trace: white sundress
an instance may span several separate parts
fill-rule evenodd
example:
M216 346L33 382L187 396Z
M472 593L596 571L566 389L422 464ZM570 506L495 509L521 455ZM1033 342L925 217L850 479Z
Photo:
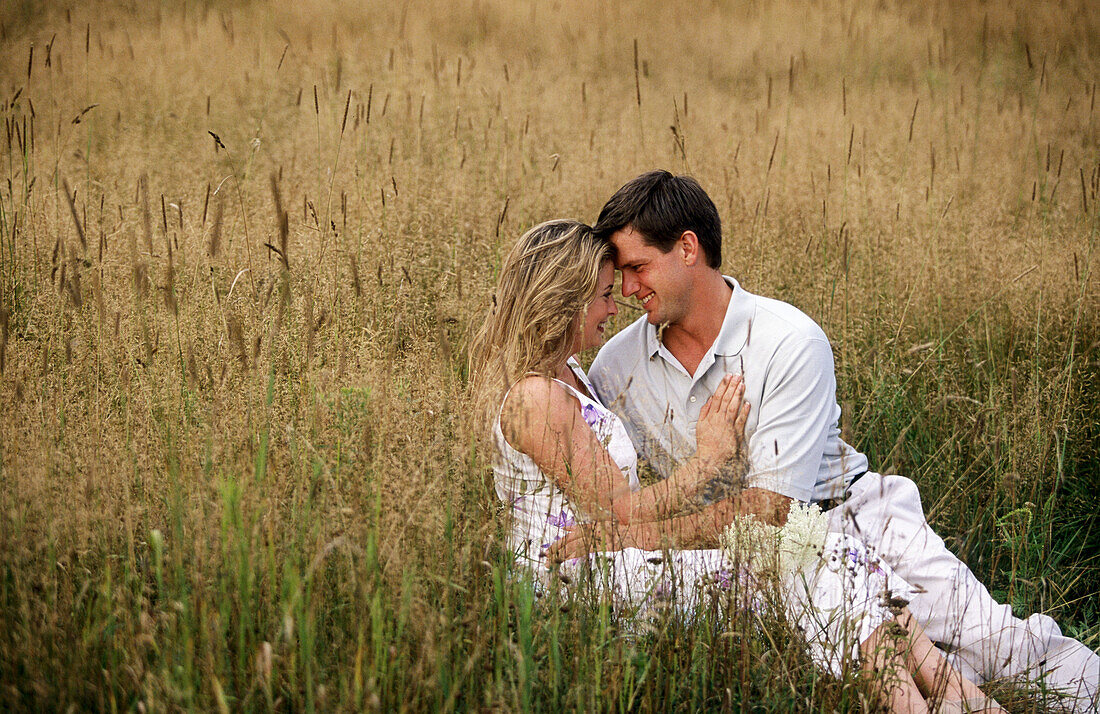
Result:
M908 585L856 539L840 533L828 533L820 562L785 575L779 584L786 616L804 632L812 656L819 665L839 676L846 662L858 660L858 646L892 615L887 597L909 599L913 594ZM629 548L618 551L597 553L563 562L557 571L565 583L583 578L594 585L600 597L607 597L618 611L641 617L671 607L674 611L690 618L709 592L752 586L753 577L738 569L723 549L652 551ZM566 527L592 520L570 503L566 494L525 454L512 447L503 436L498 416L493 425L497 452L493 467L496 494L509 512L508 544L518 567L527 571L541 590L549 587L552 579L545 552L554 541L566 535ZM634 490L638 490L637 453L620 418L597 400L559 381L580 402L582 415ZM596 393L578 364L570 358L569 366L591 395Z

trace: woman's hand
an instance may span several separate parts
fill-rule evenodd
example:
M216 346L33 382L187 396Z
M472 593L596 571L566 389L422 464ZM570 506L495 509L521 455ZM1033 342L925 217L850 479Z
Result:
M556 564L575 558L583 557L590 553L608 551L616 551L632 547L644 550L652 550L657 549L656 534L648 524L642 523L627 525L620 525L610 521L601 521L576 525L566 528L566 534L552 543L546 554L551 563Z
M701 410L696 428L697 456L706 464L719 467L742 455L744 444L744 432L749 410L749 404L743 401L744 385L741 375L727 374L722 380L715 392L708 400Z

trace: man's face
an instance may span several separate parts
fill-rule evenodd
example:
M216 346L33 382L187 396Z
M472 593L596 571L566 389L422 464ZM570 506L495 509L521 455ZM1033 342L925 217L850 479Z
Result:
M668 253L663 253L659 248L646 244L642 236L629 225L613 234L610 239L615 247L615 267L622 272L622 293L624 297L634 296L641 303L650 324L659 325L664 323L675 324L687 314L689 305L690 274L680 243Z

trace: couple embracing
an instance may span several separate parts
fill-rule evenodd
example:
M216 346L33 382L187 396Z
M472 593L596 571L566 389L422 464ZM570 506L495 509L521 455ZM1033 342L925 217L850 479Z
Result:
M886 672L879 694L892 711L1003 711L973 684L1004 677L1041 678L1069 710L1093 711L1097 704L1100 656L1063 634L1051 618L1038 614L1021 621L991 595L926 522L917 486L908 478L871 472L866 457L841 440L832 351L826 336L810 318L786 303L751 294L721 271L721 224L715 205L695 180L656 170L628 182L607 201L594 227L571 221L551 221L532 228L515 245L502 267L492 306L471 350L475 396L496 449L495 492L509 510L510 544L517 563L548 583L552 568L567 579L599 563L603 593L624 608L640 612L658 594L689 615L704 584L744 578L743 568L732 562L727 529L748 522L781 526L790 518L818 512L823 537L813 557L798 564L781 579L787 616L802 629L816 663L836 671L840 655ZM616 268L622 273L622 295L637 298L646 314L604 344L586 376L573 356L603 343L606 321L618 311L612 292ZM638 454L663 478L643 488L638 477Z

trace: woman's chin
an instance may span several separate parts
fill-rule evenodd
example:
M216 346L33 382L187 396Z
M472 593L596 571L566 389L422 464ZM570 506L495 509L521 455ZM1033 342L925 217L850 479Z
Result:
M603 334L602 333L597 337L586 340L582 347L579 351L582 352L594 349L598 349L602 347L605 341Z

